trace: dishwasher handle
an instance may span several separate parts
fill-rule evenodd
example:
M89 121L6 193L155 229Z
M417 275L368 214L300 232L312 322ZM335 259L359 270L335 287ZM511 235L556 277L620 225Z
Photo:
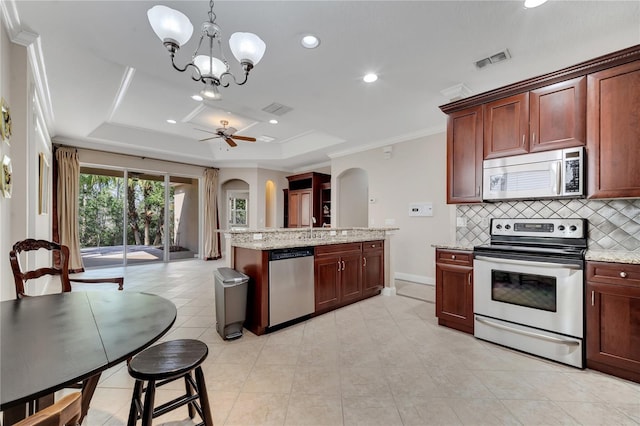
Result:
M269 251L269 261L276 261L296 258L314 256L314 247L298 247L294 248L275 249Z

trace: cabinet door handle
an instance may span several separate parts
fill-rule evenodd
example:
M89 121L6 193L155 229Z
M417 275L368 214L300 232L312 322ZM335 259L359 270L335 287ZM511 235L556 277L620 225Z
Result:
M592 289L591 296L591 306L594 306L595 304L595 293Z
M533 132L532 135L532 143L535 144L535 132Z
M346 270L345 269L345 263L346 262L342 261L342 271Z
M623 278L627 278L628 274L626 272L622 271L619 274L620 277Z
M340 260L337 261L338 267L337 271L340 272L341 270L341 265Z
M363 257L363 267L366 267L367 262L367 258L365 257Z
M476 196L480 196L480 186L477 186L476 192Z
M470 286L472 285L472 281L471 274L469 274L468 277L468 285Z
M526 135L524 134L523 133L522 140L522 146L526 145L525 144L525 139Z

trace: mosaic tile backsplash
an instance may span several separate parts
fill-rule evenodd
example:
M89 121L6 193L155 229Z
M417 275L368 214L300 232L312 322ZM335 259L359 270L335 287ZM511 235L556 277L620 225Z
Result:
M588 232L588 249L593 250L601 250L640 251L640 199L606 200L568 199L570 200L544 200L503 202L456 206L456 216L467 218L467 227L457 227L456 236L456 243L465 246L471 246L489 243L490 238L489 233L489 218L587 218L589 223Z

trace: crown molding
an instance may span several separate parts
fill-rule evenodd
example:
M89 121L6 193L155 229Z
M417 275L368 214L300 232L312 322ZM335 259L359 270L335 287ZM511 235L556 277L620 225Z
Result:
M423 137L425 137L440 133L444 133L446 130L446 124L442 125L420 130L412 133L408 133L377 141L366 145L362 145L349 149L340 151L336 151L328 154L328 157L332 159L354 154L378 148L405 142Z

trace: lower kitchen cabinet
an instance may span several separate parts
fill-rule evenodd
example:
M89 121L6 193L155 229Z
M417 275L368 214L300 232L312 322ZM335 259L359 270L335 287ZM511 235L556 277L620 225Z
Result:
M586 289L586 353L587 367L640 383L640 265L599 262L588 261L587 266Z
M473 301L473 255L471 251L450 250L436 249L436 315L438 319L438 324L472 334L474 330Z
M362 253L362 292L364 297L378 294L384 286L384 245L383 241L363 242Z
M329 245L316 247L315 254L315 288L316 312L328 310L349 302L360 299L362 295L361 263L362 243L343 244Z
M317 246L315 250L315 289L316 313L321 313L379 294L384 286L384 240L359 243L349 243L321 246Z

